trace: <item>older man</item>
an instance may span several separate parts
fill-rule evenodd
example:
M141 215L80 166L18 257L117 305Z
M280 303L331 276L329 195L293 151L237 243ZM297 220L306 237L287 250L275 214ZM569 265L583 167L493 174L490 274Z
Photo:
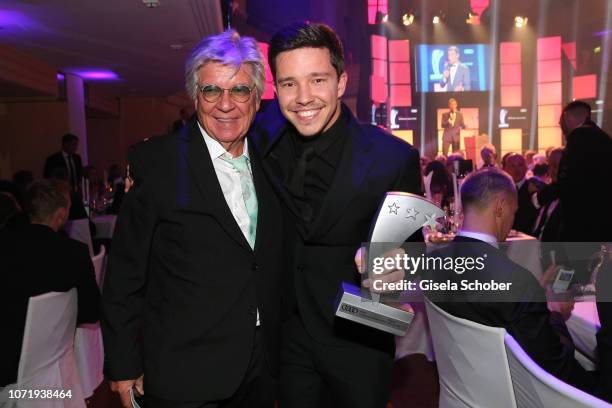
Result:
M117 224L103 295L103 328L107 361L106 373L113 389L120 394L124 406L130 406L130 392L144 393L147 407L266 407L274 404L273 376L277 367L276 351L279 347L279 323L282 226L277 216L281 209L262 172L259 158L245 136L259 106L264 84L264 66L256 42L232 31L207 38L195 47L186 64L186 89L194 101L196 117L175 133L143 142L132 149L129 162L134 185L125 197Z

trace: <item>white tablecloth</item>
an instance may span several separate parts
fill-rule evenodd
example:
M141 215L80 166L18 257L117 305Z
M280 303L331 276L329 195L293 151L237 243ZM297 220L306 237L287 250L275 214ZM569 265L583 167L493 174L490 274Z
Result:
M115 227L117 216L115 215L100 215L94 217L92 221L93 221L96 227L96 233L95 238L104 239L112 239Z
M583 301L576 301L571 316L566 323L575 345L578 350L591 359L595 360L596 342L596 334L600 327L600 322L594 298Z

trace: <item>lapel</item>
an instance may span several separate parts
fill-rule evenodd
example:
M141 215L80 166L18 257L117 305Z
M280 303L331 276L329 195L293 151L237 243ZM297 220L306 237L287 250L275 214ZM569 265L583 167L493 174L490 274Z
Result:
M253 173L253 180L256 192L258 204L258 211L255 248L256 253L264 242L264 238L267 232L266 226L273 220L275 216L273 206L273 193L270 189L266 181L266 177L264 173L263 164L256 147L253 142L248 144L252 175Z
M347 107L343 105L343 108L349 116L345 144L340 162L329 190L326 195L314 225L308 238L316 236L321 236L331 229L342 216L347 208L354 198L374 162L373 158L368 153L371 148L372 143L367 132L357 121Z
M287 122L281 113L276 98L262 113L257 116L252 132L250 132L250 139L261 154L261 161L265 172L271 184L282 201L296 217L299 217L299 212L293 201L292 197L285 187L282 178L282 169L274 148L284 133L287 126Z
M211 213L230 237L247 250L251 252L251 248L235 220L227 204L217 177L210 155L197 124L197 120L191 120L188 124L179 131L179 141L183 143L182 151L187 161L191 174Z

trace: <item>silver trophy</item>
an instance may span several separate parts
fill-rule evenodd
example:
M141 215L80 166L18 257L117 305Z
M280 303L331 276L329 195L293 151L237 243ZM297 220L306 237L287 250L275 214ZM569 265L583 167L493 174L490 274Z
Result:
M435 227L437 218L446 216L444 211L432 202L418 195L402 192L387 192L374 220L369 239L370 243L379 243L371 248L368 254L368 265L371 266L371 260L390 250L398 248L414 233L424 226ZM404 336L415 314L380 302L380 295L376 293L368 293L361 288L343 281L335 305L335 315L355 322L399 336ZM373 270L369 266L368 271Z

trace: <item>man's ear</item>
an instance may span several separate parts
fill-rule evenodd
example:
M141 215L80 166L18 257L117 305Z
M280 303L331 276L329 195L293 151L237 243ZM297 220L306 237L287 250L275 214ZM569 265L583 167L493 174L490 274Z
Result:
M340 98L344 95L348 78L346 71L345 71L339 76L338 81L338 89L337 87L338 93L338 98Z
M495 214L496 218L501 218L503 214L503 208L505 203L505 199L504 198L500 198L495 201Z

